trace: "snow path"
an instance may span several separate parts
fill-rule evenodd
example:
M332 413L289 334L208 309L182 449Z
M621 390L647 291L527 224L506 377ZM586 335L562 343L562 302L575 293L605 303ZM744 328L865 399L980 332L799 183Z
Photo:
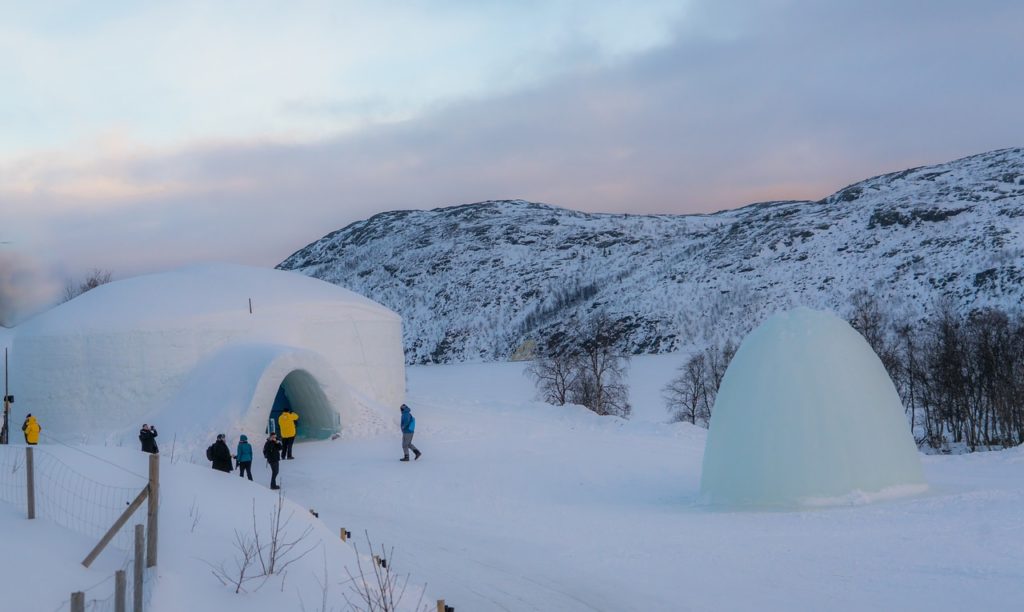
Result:
M860 506L793 512L724 512L696 506L705 431L691 426L657 424L660 407L641 406L633 423L599 418L576 408L554 408L530 401L531 390L517 363L410 368L410 402L419 425L415 442L425 453L421 461L400 464L400 435L393 435L301 445L283 470L286 495L303 505L316 508L325 524L350 528L362 549L365 529L375 544L394 548L394 567L451 604L469 610L863 609L867 608L948 609L999 607L1024 596L1024 449L959 457L928 457L923 460L932 491L921 497ZM634 376L670 371L663 360L634 361ZM652 392L634 389L634 398Z

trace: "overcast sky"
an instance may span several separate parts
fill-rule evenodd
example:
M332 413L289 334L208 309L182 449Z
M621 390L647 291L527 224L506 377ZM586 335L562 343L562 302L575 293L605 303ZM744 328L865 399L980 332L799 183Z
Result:
M848 1L609 1L459 0L235 2L102 0L34 2L0 1L0 243L0 289L31 279L35 301L92 268L110 269L117 278L209 259L269 266L333 230L381 211L444 206L496 198L522 198L587 211L650 213L703 213L769 199L817 199L871 175L1024 144L1024 1Z

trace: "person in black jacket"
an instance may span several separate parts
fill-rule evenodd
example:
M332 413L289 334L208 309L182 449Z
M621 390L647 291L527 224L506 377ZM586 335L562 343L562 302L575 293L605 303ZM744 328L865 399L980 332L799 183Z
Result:
M208 453L208 457L212 462L212 468L218 470L229 473L233 471L231 452L225 441L225 434L218 434L216 441L210 448Z
M279 469L279 463L281 458L282 444L277 438L276 433L271 432L263 448L263 455L266 459L271 469L272 478L270 488L274 490L280 489L276 481Z
M159 450L155 440L158 434L156 428L147 424L143 424L139 434L139 439L141 443L141 451L153 454L159 453Z

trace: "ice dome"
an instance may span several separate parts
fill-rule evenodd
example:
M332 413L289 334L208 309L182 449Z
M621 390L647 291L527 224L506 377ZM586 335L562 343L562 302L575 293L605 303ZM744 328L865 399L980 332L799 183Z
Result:
M922 491L925 486L920 460L898 394L881 361L861 335L845 321L828 312L799 308L771 317L744 339L722 381L712 414L702 467L701 496L712 504L739 505L784 505L825 504Z
M379 304L340 287L296 273L228 264L206 264L104 284L14 328L11 352L11 392L16 396L18 413L35 413L47 432L65 435L90 431L135 430L144 422L160 422L164 438L173 429L231 428L263 434L271 416L288 406L300 412L299 437L326 437L354 419L356 396L393 408L404 400L404 363L400 317Z

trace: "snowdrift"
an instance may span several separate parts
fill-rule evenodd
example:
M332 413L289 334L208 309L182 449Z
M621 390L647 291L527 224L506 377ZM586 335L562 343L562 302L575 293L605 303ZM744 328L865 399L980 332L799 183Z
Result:
M733 505L793 505L841 503L922 491L925 486L920 460L896 390L882 364L865 340L843 320L828 312L799 308L772 317L748 335L728 368L714 406L702 468L701 494L709 503Z

